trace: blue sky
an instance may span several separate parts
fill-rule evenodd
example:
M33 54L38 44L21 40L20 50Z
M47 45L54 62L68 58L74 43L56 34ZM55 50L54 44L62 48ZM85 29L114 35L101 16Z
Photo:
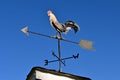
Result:
M43 37L31 34L27 37L19 30L25 26L28 26L31 31L39 32L45 34L51 35L55 35L55 31L51 27L49 23L49 19L47 15L47 10L52 10L56 15L58 19L61 23L63 23L67 20L72 20L79 24L81 29L80 30L76 35L73 31L70 32L66 35L63 34L64 38L69 39L74 41L78 41L84 39L93 41L94 43L95 50L93 51L86 50L81 48L79 45L71 44L65 42L61 42L62 57L67 57L77 53L81 54L80 55L79 59L75 60L67 60L66 62L67 66L63 67L63 72L74 74L81 76L85 76L90 78L94 80L119 80L120 70L120 30L120 1L118 0L18 0L20 1L14 0L0 0L0 37L1 35L0 42L0 76L1 80L25 80L28 74L32 67L37 66L45 67L45 68L58 70L58 63L52 63L48 66L44 66L44 60L46 59L51 60L56 59L51 54L52 49L57 55L57 42L56 40Z

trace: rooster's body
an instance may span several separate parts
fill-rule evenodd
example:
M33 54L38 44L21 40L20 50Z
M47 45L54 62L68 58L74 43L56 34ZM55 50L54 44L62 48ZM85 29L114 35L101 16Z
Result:
M74 22L69 20L70 21L67 21L63 24L59 23L59 22L56 17L52 12L53 11L48 11L48 15L50 18L50 23L52 27L56 30L58 36L58 32L59 33L61 37L61 33L67 33L70 29L71 31L71 27L73 29L75 33L79 30L79 26Z

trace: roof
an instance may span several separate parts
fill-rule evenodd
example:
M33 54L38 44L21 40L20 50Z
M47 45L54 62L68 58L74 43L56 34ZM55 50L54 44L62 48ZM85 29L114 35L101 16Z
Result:
M30 80L32 76L35 72L36 70L46 73L55 74L53 75L63 76L77 80L92 80L90 78L79 76L67 73L61 72L59 72L55 70L47 69L40 67L33 67L30 72L27 76L26 80Z

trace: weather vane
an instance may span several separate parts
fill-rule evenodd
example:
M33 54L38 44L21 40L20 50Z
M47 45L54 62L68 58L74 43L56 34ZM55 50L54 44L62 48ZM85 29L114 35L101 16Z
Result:
M29 30L28 27L25 27L20 30L24 33L24 34L29 35L29 33L30 33L46 37L50 38L57 39L58 43L58 56L56 55L54 51L52 51L52 55L58 59L54 60L50 60L52 61L46 60L45 61L45 65L48 65L48 63L57 62L59 62L59 70L61 73L62 69L62 63L65 67L66 63L65 65L65 60L75 58L73 59L77 59L79 56L79 54L73 55L71 57L61 58L61 47L60 42L61 40L67 42L77 44L81 46L81 47L89 50L93 50L95 48L92 47L93 43L92 41L85 40L81 40L78 42L73 41L65 39L62 37L61 33L66 33L71 29L73 29L75 33L81 28L74 22L70 20L65 22L64 24L59 23L59 22L56 17L52 12L52 11L49 10L47 13L50 18L49 18L51 26L56 30L56 35L55 36L51 36L35 32Z

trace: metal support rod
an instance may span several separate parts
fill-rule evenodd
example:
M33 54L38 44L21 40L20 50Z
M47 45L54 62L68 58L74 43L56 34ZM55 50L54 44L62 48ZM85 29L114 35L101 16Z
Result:
M52 37L47 35L35 32L29 31L27 31L27 32L38 35L50 38L52 38Z
M50 38L62 40L66 42L72 43L75 44L79 44L79 42L76 42L64 39L60 38L61 37L50 36L43 34L35 32L30 31L26 31L33 34L39 35Z
M62 68L61 57L60 44L60 39L58 39L58 49L59 61L59 72L62 72Z

